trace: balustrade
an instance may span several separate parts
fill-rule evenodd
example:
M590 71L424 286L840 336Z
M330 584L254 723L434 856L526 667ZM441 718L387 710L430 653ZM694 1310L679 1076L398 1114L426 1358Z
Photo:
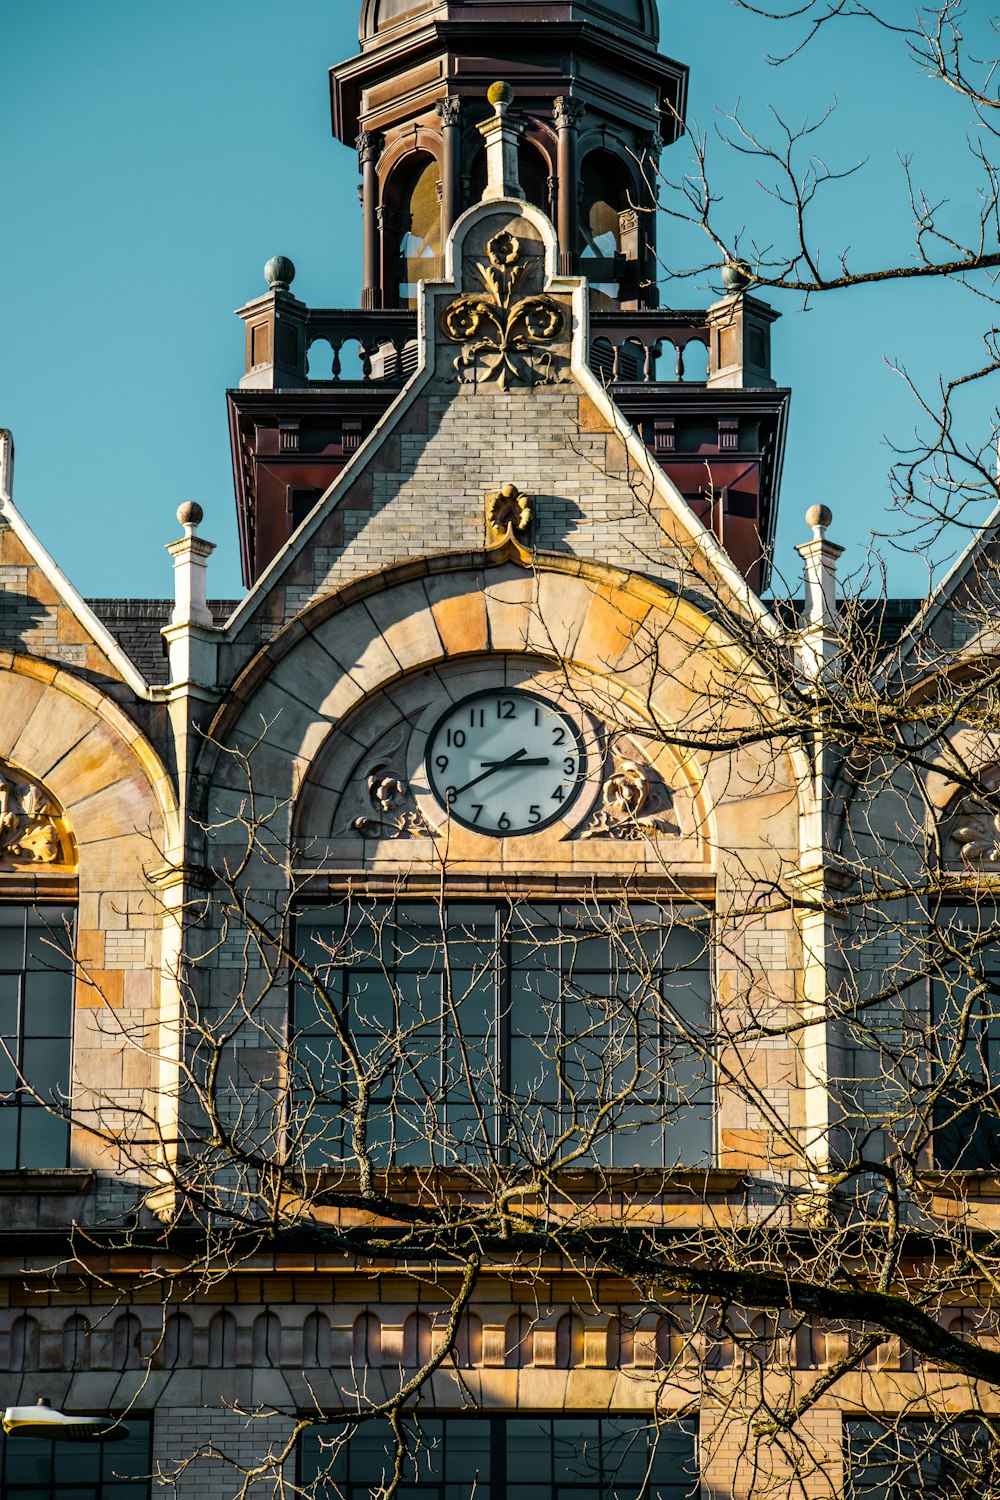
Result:
M417 314L410 309L311 309L289 297L257 319L249 319L247 384L271 384L273 370L274 385L306 387L366 384L400 385L415 371L417 359ZM728 318L735 338L721 339L719 312L731 313L729 302L708 310L595 310L591 316L590 367L609 385L741 384L744 364L742 309L737 323ZM760 377L747 383L771 385L765 339L758 337L763 353L752 361ZM754 302L763 328L776 315Z

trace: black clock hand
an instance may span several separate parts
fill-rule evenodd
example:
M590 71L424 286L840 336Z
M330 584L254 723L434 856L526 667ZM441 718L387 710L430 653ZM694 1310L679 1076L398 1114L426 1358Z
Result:
M519 767L531 767L546 766L551 763L548 757L541 758L520 758L515 762ZM504 762L482 761L481 764L495 770L500 768L508 764L508 762Z
M502 761L489 764L485 770L461 787L454 790L450 800L454 800L482 780L498 771L523 762L527 754L527 749L521 749L513 755Z

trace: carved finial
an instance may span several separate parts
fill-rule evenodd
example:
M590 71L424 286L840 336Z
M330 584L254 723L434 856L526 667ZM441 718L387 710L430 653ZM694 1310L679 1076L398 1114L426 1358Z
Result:
M280 255L272 257L266 262L263 272L266 281L272 291L287 291L296 274L296 269L293 262L289 258Z
M487 99L494 107L497 113L501 114L514 100L515 92L511 85L504 81L496 81L487 89Z
M186 501L179 506L177 512L177 520L190 535L199 526L204 518L203 508L197 501Z
M754 279L750 266L744 261L729 261L722 268L721 277L726 293L733 294L744 292Z
M832 511L825 504L814 504L808 508L805 514L806 524L812 529L814 540L822 540L833 519Z

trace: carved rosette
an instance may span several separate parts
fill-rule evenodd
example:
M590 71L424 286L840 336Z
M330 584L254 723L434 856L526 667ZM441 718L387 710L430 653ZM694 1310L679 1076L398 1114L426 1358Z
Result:
M401 775L387 762L380 761L371 766L364 778L370 810L352 819L350 826L354 833L363 838L380 839L396 839L430 836L434 833L417 808L410 788Z
M963 798L953 816L946 848L947 862L992 873L1000 873L1000 766L993 766L979 772L979 779L984 789L982 793L970 794Z
M516 237L503 230L486 244L488 262L476 264L487 295L465 294L446 307L441 324L446 339L464 346L454 365L460 380L471 371L475 380L496 381L503 390L513 383L550 383L556 379L551 352L546 347L563 335L566 320L563 308L545 293L515 297L530 265Z
M634 758L624 747L617 746L612 749L602 789L599 807L579 835L582 839L607 838L622 840L635 840L666 836L680 836L681 830L674 813L672 793L650 766Z
M17 780L12 769L0 761L0 865L31 864L45 865L58 863L64 860L64 836L58 811L42 788L34 783L25 783Z

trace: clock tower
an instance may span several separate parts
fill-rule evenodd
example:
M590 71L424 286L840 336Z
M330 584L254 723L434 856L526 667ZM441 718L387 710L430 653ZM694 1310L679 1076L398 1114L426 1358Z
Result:
M278 255L264 268L269 290L239 310L246 326L246 373L229 397L233 465L244 577L253 584L340 475L414 374L418 357L418 287L445 277L448 238L461 216L489 195L490 139L507 141L506 195L546 214L557 237L557 274L586 278L589 364L652 456L755 589L766 586L783 454L788 392L777 388L771 373L771 309L731 278L724 296L706 308L662 308L659 296L655 182L661 152L682 149L688 70L661 53L655 0L364 0L359 54L330 69L333 132L358 153L365 266L358 310L307 307L293 294L293 261ZM498 79L509 90L498 112L487 94Z

